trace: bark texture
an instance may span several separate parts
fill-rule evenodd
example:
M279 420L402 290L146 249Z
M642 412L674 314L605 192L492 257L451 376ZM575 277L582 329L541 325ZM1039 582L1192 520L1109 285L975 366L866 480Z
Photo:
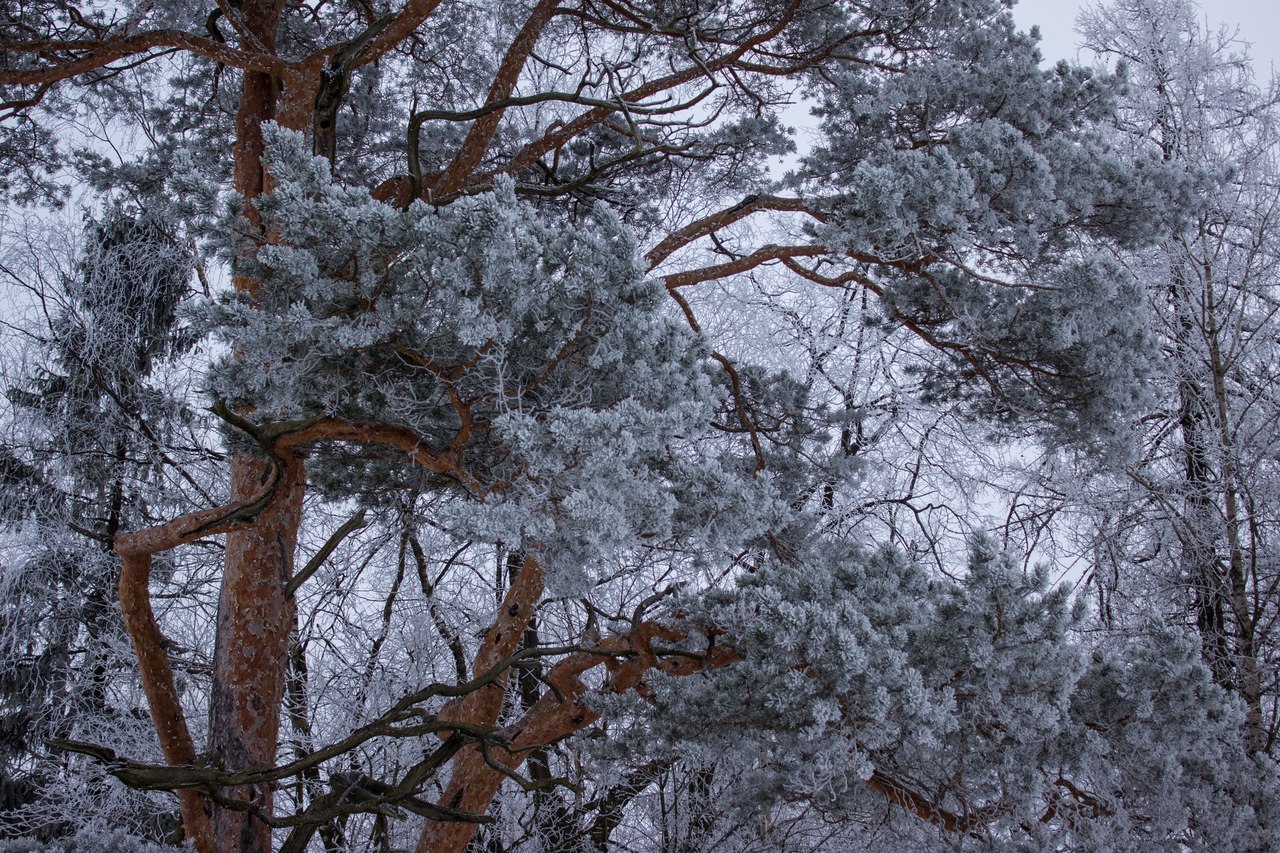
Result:
M292 601L285 589L291 577L305 482L304 462L296 456L285 455L276 499L260 514L253 525L227 536L225 571L219 604L210 715L209 754L220 766L231 771L270 766L276 762L280 716L285 687L290 633L296 620ZM246 811L220 806L214 809L212 829L219 851L270 851L270 828ZM239 459L233 463L233 500L255 488L270 466L263 461ZM269 814L272 802L272 784L222 789L219 796L248 803Z

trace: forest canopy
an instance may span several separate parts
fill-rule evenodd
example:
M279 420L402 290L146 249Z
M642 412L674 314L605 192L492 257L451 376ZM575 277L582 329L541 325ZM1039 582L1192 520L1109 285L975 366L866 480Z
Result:
M1276 84L1258 80L1236 35L1206 29L1192 0L1113 0L1084 12L1078 28L1089 66L1049 66L1000 0L179 0L169 3L24 0L0 5L0 275L6 287L0 425L0 850L195 851L1265 849L1280 832L1280 680L1275 632L1280 614L1280 304Z

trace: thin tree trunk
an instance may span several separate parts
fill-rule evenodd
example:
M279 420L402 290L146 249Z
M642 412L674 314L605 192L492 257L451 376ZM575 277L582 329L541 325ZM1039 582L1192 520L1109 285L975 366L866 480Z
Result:
M1211 496L1213 473L1208 461L1202 412L1198 412L1199 402L1188 380L1182 380L1180 423L1184 469L1185 510L1182 555L1183 570L1191 586L1198 630L1201 636L1203 655L1218 684L1232 690L1234 680L1225 609L1224 581L1213 535L1218 513Z
M1215 540L1219 513L1212 496L1214 489L1214 472L1209 449L1211 429L1208 419L1206 392L1195 376L1191 342L1197 333L1186 269L1175 268L1170 293L1179 336L1176 345L1178 360L1179 426L1182 443L1184 500L1183 531L1181 535L1183 573L1191 587L1197 627L1202 639L1202 653L1218 684L1230 690L1234 684L1232 658L1228 636L1223 574Z
M1222 482L1228 555L1228 575L1232 609L1235 620L1235 649L1236 665L1239 672L1239 693L1246 706L1246 741L1249 752L1260 752L1265 748L1267 737L1262 711L1262 685L1257 650L1255 619L1249 601L1250 592L1244 566L1244 551L1241 540L1241 515L1238 485L1239 481L1226 385L1226 368L1222 352L1221 331L1215 311L1216 301L1210 271L1206 271L1206 281L1210 282L1206 300L1211 375L1222 461Z
M294 733L294 760L302 760L314 751L313 731L308 713L307 700L309 681L305 647L302 642L300 629L295 628L290 642L289 657L286 678L285 710ZM301 813L310 805L327 794L319 768L311 767L301 772L297 783L296 810ZM336 853L346 848L342 824L336 818L328 821L318 829L325 850L329 853Z

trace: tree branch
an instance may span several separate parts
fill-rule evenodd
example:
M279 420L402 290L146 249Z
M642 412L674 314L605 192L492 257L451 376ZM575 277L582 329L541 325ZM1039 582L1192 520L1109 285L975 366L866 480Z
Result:
M240 69L284 77L289 71L288 63L267 54L246 52L217 41L178 30L156 30L104 41L84 40L46 40L27 42L0 39L0 49L11 53L46 55L52 52L85 52L81 55L36 68L0 68L0 85L36 85L56 82L105 67L120 59L159 50L163 51L182 50Z

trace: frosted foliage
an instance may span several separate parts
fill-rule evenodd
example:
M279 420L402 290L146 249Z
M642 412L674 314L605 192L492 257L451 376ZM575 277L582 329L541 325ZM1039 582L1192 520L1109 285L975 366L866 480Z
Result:
M619 702L617 710L640 715L643 722L615 744L598 750L599 760L634 751L715 757L742 775L726 795L740 814L749 815L780 801L809 801L831 816L876 812L876 786L920 793L917 816L969 832L979 846L1083 844L1093 849L1130 849L1155 839L1199 845L1216 837L1263 839L1274 825L1275 769L1243 757L1237 709L1211 679L1189 638L1167 628L1089 658L1074 636L1085 614L1064 588L1051 589L1044 574L1023 574L986 539L975 542L964 580L930 580L923 571L891 550L869 553L838 544L816 545L792 564L771 564L743 577L737 588L688 603L690 619L716 623L743 658L739 664L695 678L661 680L654 710ZM951 849L956 838L939 839L925 823L899 825L896 844L915 832L922 848Z
M159 853L175 849L169 845L160 845L143 841L121 831L99 827L88 826L71 838L52 842L41 842L29 839L0 840L0 853Z
M159 494L167 486L162 467L191 457L178 431L192 422L180 399L181 383L167 386L160 381L189 343L177 318L177 305L187 293L192 264L167 222L131 203L108 203L63 243L56 228L41 233L45 241L9 256L7 264L28 264L47 311L37 332L43 344L31 369L6 375L4 393L10 405L0 446L0 504L7 520L0 559L0 835L23 833L46 839L69 834L76 826L97 825L102 833L82 836L79 847L50 849L108 849L112 829L157 839L172 831L169 795L135 791L113 780L95 764L53 751L46 738L85 740L156 759L160 752L136 680L136 661L115 605L119 566L100 538L183 504L180 490ZM156 561L153 576L161 583L173 577L174 563L167 555Z
M1208 203L1245 186L1274 187L1273 146L1203 56L1161 80L1207 97L1133 100L1147 70L1041 68L1034 37L1016 32L1006 0L706 0L367 2L26 0L2 15L7 105L0 127L0 200L57 195L56 173L97 222L52 261L0 265L0 280L47 309L8 361L0 471L0 850L147 851L185 825L189 845L251 849L800 851L1270 849L1280 835L1280 773L1244 732L1274 685L1273 605L1248 607L1274 581L1273 486L1220 492L1275 467L1274 272L1245 306L1269 241L1238 217L1272 218L1270 196ZM1177 549L1229 521L1258 541L1203 562L1254 574L1214 611L1197 612ZM1248 622L1262 696L1241 708L1238 674L1179 624ZM1217 134L1163 126L1198 113L1228 116L1258 167L1209 158ZM1183 234L1218 252L1198 294L1175 263L1153 263L1160 241ZM1100 583L1113 544L1114 593L1153 601L1091 616L1060 580ZM1086 515L1143 515L1127 542L1082 536ZM1185 29L1185 0L1118 0L1124 17L1147 7ZM1207 373L1181 370L1220 341L1241 359ZM179 807L163 779L197 792L217 828L206 846L201 808ZM1204 452L1190 460L1175 436L1199 416ZM813 135L784 126L811 105L821 126ZM783 178L770 168L812 135ZM1086 507L1101 477L1124 486ZM177 694L193 748L167 703ZM472 826L439 807L492 818ZM1207 330L1230 315L1233 339Z
M805 160L797 184L823 190L831 217L815 229L820 238L857 259L881 259L889 263L868 267L890 324L903 323L932 344L938 354L921 368L931 400L968 400L974 413L1028 426L1054 441L1088 445L1108 454L1120 452L1125 425L1142 406L1153 346L1145 329L1143 293L1127 272L1106 254L1116 247L1149 241L1176 222L1189 199L1190 180L1151 149L1123 157L1095 123L1110 112L1123 81L1064 64L1044 72L1029 36L1015 32L1012 23L976 5L943 39L905 57L900 73L880 75L855 65L839 74L819 108L826 144Z
M1054 437L1118 451L1131 415L1150 400L1149 383L1158 349L1150 330L1143 289L1131 274L1106 257L1093 257L1044 270L1044 286L1026 290L992 287L965 273L942 273L927 282L915 278L893 283L885 292L884 307L892 315L951 324L950 334L978 345L977 364L987 383L970 383L973 363L961 361L925 369L925 394L938 399L957 398L969 400L982 414L1010 420L1037 411ZM990 385L998 386L1001 393L993 398Z
M1273 760L1263 754L1248 758L1240 748L1243 711L1214 681L1192 636L1159 623L1124 648L1109 654L1095 653L1072 698L1072 715L1078 725L1063 745L1070 760L1078 761L1102 799L1105 820L1081 822L1081 839L1100 849L1124 849L1123 834L1141 832L1153 841L1198 840L1197 845L1229 838L1232 850L1265 849L1280 831L1280 775Z
M598 206L577 222L557 221L516 200L511 183L438 209L419 202L404 213L331 181L327 161L311 157L294 134L274 129L269 137L275 192L259 201L264 223L278 239L239 264L263 284L256 298L209 306L208 319L236 352L213 369L209 382L214 395L253 409L257 420L292 420L320 415L409 427L432 452L459 452L473 501L446 511L463 535L515 546L536 541L558 568L578 573L591 556L674 535L704 534L718 518L677 513L680 494L711 478L724 487L735 477L713 461L682 459L681 447L705 426L717 397L692 334L664 315L662 288L642 276L632 236L608 210ZM345 490L378 487L382 471L376 460L353 453L334 456ZM769 499L764 484L730 487L723 503L755 516ZM553 573L552 585L573 579Z
M1180 177L1152 155L1122 160L1090 121L1105 117L1113 104L1119 81L1065 65L1043 72L1029 37L1014 31L1012 19L974 16L958 24L946 39L908 57L900 74L879 77L855 66L841 73L820 109L829 146L808 158L801 176L837 193L832 207L837 216L829 234L855 252L910 259L926 247L944 258L957 258L974 249L1005 248L1011 257L1034 258L1043 251L1061 249L1071 237L1061 226L1088 223L1125 242L1148 239L1178 211L1175 205L1151 206L1179 192Z
M937 762L957 748L965 751L966 788L981 797L991 794L981 789L1009 771L1027 766L1027 759L1064 718L1066 696L1076 668L1073 651L1061 644L1071 619L1062 593L1044 595L1043 585L1022 578L986 551L975 556L972 572L963 585L934 581L891 550L868 554L843 546L829 544L795 565L769 567L744 580L737 592L707 599L707 614L728 627L748 660L705 682L696 700L681 708L734 709L731 717L777 735L777 752L807 764L829 755L833 745L860 760L818 763L841 773L807 794L833 805L862 794L861 783L877 765L913 764L931 753ZM789 772L776 781L785 787L797 780ZM741 696L760 697L744 703Z
M152 359L166 351L173 341L172 329L176 307L184 295L191 272L189 256L159 224L145 215L135 215L123 210L112 210L102 223L89 228L89 252L81 264L81 280L68 282L68 294L78 302L81 340L74 336L64 344L95 368L121 374L123 380L149 371Z
M56 280L45 282L47 303L60 306L48 319L50 354L33 373L7 388L7 396L28 418L62 439L67 448L106 447L129 430L115 404L120 401L158 421L173 414L174 404L147 384L154 363L181 351L188 342L177 323L177 306L187 293L192 270L189 256L155 218L126 207L113 205L84 229L83 248ZM78 477L97 483L112 474L103 470L98 454L90 453L68 468Z

